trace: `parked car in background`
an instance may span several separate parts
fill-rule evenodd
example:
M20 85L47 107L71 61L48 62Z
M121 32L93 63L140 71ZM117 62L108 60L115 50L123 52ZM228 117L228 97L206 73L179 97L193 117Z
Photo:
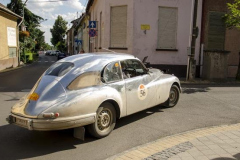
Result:
M58 56L59 53L62 53L58 50L54 51L55 50L51 51L49 55L52 56Z
M59 54L58 52L57 58L58 60L62 59L66 57L66 54L61 52Z
M146 68L144 64L137 58L132 55L116 53L89 53L87 54L81 54L70 56L59 61L54 64L42 75L28 95L24 97L12 107L11 112L7 119L10 124L14 124L32 130L39 130L43 131L52 130L58 130L86 126L90 133L97 138L101 138L109 135L114 128L117 119L121 118L163 103L169 107L175 106L178 102L181 90L180 82L178 78L173 75L164 74L160 69Z
M49 50L47 51L46 51L45 55L51 55L49 54L53 51Z
M57 56L59 56L57 55L61 53L61 52L57 50L56 49L55 54Z

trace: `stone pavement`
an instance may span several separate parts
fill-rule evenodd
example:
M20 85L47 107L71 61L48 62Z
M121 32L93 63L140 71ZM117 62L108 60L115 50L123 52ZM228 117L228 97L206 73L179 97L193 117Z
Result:
M240 123L238 124L207 128L199 129L159 139L155 141L129 150L109 158L107 160L129 160L133 159L154 160L240 160Z

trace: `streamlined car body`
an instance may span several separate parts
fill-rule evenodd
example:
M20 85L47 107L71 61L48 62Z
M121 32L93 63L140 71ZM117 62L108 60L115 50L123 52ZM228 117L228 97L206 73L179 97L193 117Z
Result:
M92 135L99 138L106 136L113 130L117 119L146 109L164 103L170 107L175 106L178 102L181 89L179 79L172 75L165 74L158 69L148 68L137 58L131 55L116 53L88 53L71 56L63 59L57 62L47 69L37 82L31 91L16 104L12 107L11 112L7 120L10 123L32 130L38 130L42 131L53 130L58 130L86 126Z

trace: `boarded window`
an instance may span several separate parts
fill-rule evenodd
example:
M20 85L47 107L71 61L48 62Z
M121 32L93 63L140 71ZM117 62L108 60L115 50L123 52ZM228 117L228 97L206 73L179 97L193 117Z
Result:
M9 47L9 58L13 58L17 56L17 48L15 47Z
M161 49L176 49L177 35L177 18L178 12L177 8L171 8L163 7L159 7L159 12L158 33L158 48Z
M110 43L111 47L113 47L126 48L127 34L127 6L119 6L117 7L111 7L111 45Z
M225 14L221 12L209 12L209 20L208 37L208 49L213 49L224 50L225 38L225 31L226 29L225 24L223 18L223 17Z

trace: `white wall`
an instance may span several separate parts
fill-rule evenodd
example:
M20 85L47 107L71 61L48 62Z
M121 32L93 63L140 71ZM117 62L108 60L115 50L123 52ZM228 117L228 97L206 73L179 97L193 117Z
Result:
M193 4L193 0L146 0L148 1L142 0L135 0L134 9L134 47L133 51L137 57L141 59L148 55L148 61L152 64L164 64L187 65L187 47L189 47L191 43L192 18ZM177 47L178 51L156 51L157 47L158 37L157 38L158 32L158 18L159 6L166 7L178 7L178 15L177 38ZM151 28L145 35L141 29L141 24L150 24ZM198 57L199 51L199 42L200 38L198 38L198 43L196 51L196 57ZM200 18L197 24L201 24ZM199 12L199 16L201 16L201 12Z
M100 12L102 12L102 47L106 48L110 47L110 11L112 6L119 6L126 5L128 6L127 35L127 46L128 50L116 50L114 51L125 53L135 54L138 58L143 59L143 57L148 56L148 61L152 64L184 65L187 65L188 60L187 53L187 47L190 47L191 41L192 23L193 5L194 0L120 0L95 0L93 5L90 9L91 15L91 20L95 20L100 21ZM172 7L178 7L178 15L177 38L177 47L178 51L156 51L157 47L158 37L158 16L159 6ZM198 18L198 22L199 30L201 27L201 20L202 0L199 0ZM141 24L148 24L152 27L145 35L141 28ZM200 34L196 44L196 52L195 56L198 62L200 43ZM96 44L95 42L94 47L99 48L98 44L100 43L100 39L97 36ZM98 50L93 51L105 51L96 49Z

